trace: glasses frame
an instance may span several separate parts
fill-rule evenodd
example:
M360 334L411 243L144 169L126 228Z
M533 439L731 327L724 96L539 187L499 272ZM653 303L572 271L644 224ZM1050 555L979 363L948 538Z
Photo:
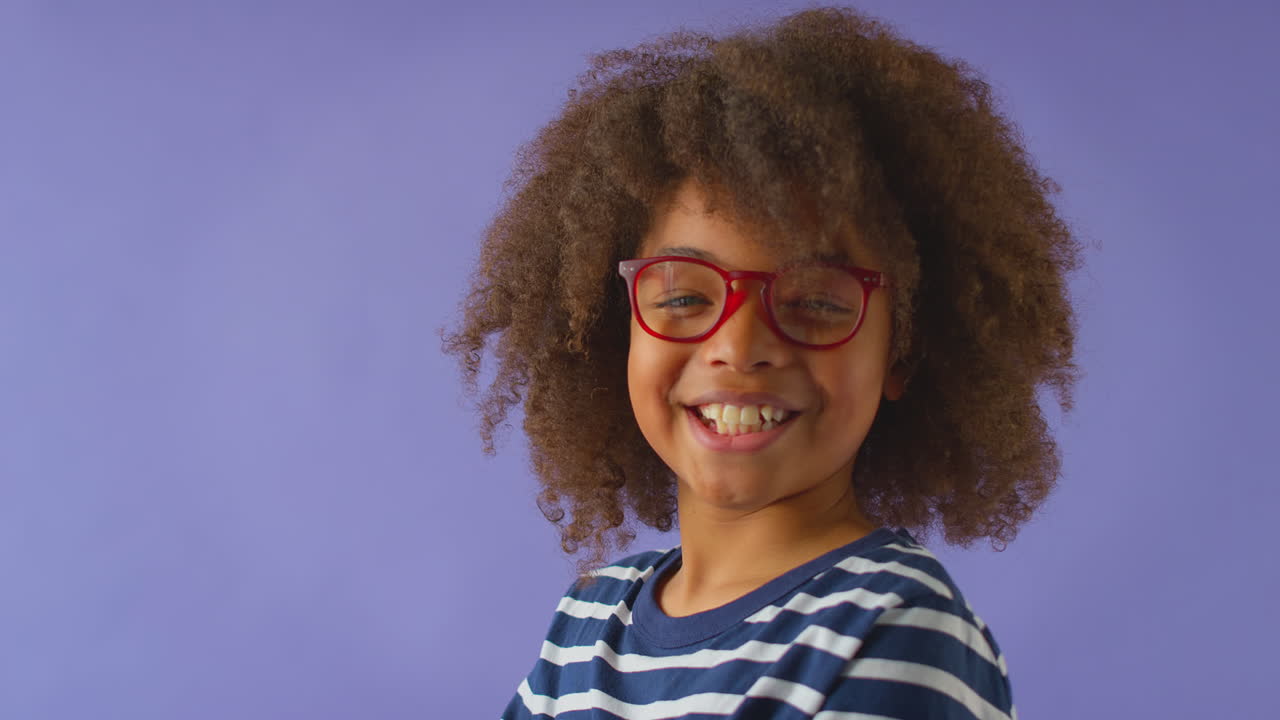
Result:
M781 328L772 308L772 290L775 279L786 272L749 271L745 270L727 271L708 261L686 256L659 256L647 258L624 260L619 263L618 270L626 285L633 316L643 330L653 337L677 343L697 343L709 338L744 304L748 290L744 289L734 290L732 283L737 280L761 280L760 298L767 324L776 335L789 343L809 349L831 349L849 342L857 333L864 321L871 294L875 289L890 287L883 272L844 264L824 262L808 263L805 267L816 265L844 270L859 281L863 294L859 315L850 333L842 339L831 343L819 344L804 343L789 336ZM659 333L647 325L638 307L636 279L648 266L667 261L689 262L709 268L718 273L725 282L726 294L720 316L708 330L696 336L688 338L675 338Z

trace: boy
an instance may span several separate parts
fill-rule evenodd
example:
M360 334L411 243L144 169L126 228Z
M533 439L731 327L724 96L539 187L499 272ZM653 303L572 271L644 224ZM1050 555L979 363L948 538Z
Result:
M497 375L480 407L486 448L509 407L522 400L544 515L559 526L565 552L587 549L580 578L562 599L537 662L503 717L860 717L1011 717L1014 713L1005 665L994 639L934 557L908 534L940 526L949 542L1008 542L1052 489L1060 462L1035 397L1048 384L1069 410L1074 332L1064 275L1076 265L1079 247L1046 198L1054 186L1035 172L1009 123L993 113L989 88L962 63L950 63L849 9L816 9L722 39L681 32L640 48L599 55L564 109L522 153L510 198L488 231L461 328L447 340L473 386L487 340L496 334ZM664 532L678 519L681 547L633 555L600 569L610 545L628 543L627 513Z

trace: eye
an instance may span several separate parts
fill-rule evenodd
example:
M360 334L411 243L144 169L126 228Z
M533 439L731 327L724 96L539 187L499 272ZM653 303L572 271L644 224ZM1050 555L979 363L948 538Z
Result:
M789 310L793 310L808 313L822 313L839 314L853 312L850 308L829 301L819 297L807 297L785 302L784 307Z
M698 305L705 305L710 304L706 299L695 295L683 295L676 296L655 304L655 307L661 309L672 309L689 308Z

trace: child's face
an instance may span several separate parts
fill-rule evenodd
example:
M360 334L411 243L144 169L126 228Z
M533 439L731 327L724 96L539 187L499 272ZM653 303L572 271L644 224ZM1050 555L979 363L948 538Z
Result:
M680 479L682 504L687 498L735 513L754 511L803 492L847 485L855 456L874 419L882 393L895 400L902 387L889 373L891 319L889 295L881 289L871 293L860 330L850 341L833 349L811 350L792 344L775 334L763 318L758 281L747 281L747 301L710 337L698 343L677 343L650 336L632 317L628 366L629 394L639 427L652 447ZM689 182L681 187L671 210L657 216L636 257L664 256L672 247L699 251L724 270L776 270L790 259L749 240L721 215L703 215L704 201L698 186ZM791 417L783 424L759 436L741 435L729 442L700 426L696 407L716 391L768 394L771 398L742 397L740 406L768 404L791 409ZM885 269L852 241L847 249L850 263L871 269Z

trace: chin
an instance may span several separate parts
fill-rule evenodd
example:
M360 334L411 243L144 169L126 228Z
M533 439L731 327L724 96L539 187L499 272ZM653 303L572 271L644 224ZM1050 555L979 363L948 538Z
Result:
M725 472L712 474L705 472L679 475L682 484L701 500L717 507L736 510L754 510L772 503L781 497L776 486L776 482L772 477L755 473L737 473L727 469Z

